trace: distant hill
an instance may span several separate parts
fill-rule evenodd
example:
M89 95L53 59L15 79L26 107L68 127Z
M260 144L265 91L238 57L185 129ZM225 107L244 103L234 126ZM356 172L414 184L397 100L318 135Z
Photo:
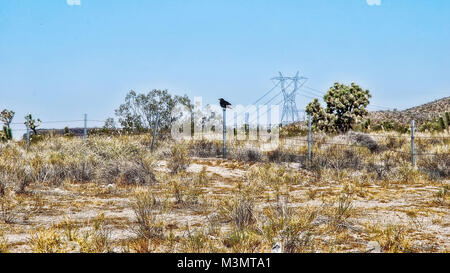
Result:
M429 121L441 116L446 112L450 112L450 97L446 97L441 99L415 107L400 111L382 111L370 112L369 115L372 124L376 124L385 121L393 121L397 122L401 124L410 124L412 119L416 120L415 121L418 127L425 122Z

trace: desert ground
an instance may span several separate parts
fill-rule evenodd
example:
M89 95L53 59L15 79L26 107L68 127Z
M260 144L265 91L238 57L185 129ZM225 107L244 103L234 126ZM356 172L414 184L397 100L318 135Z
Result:
M417 135L417 166L411 166L409 136L391 133L375 136L359 133L350 133L342 136L314 136L312 163L306 160L306 137L284 138L276 151L260 153L257 146L242 142L230 142L227 159L221 159L221 142L203 140L178 143L163 138L158 140L155 152L150 151L151 135L90 136L86 143L75 137L50 137L33 142L27 153L23 140L0 144L0 252L256 252L260 253L283 252L448 252L450 248L450 203L448 199L450 159L449 138L446 132L438 135L423 134Z

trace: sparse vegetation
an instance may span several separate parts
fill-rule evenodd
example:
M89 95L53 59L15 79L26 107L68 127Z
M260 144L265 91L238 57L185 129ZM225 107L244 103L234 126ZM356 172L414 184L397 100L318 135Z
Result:
M313 161L311 165L306 164L306 143L282 139L279 149L271 152L261 152L256 145L233 140L229 147L229 160L220 159L220 143L202 140L185 143L175 143L169 139L162 139L153 154L148 144L151 137L143 135L90 136L85 145L79 138L51 137L33 144L27 153L22 142L7 142L0 144L0 188L1 228L5 238L16 238L20 243L0 239L0 251L45 252L269 252L278 247L283 252L331 252L366 251L366 243L376 241L383 252L431 252L448 250L448 242L425 223L446 227L442 216L448 211L448 141L418 133L417 150L433 152L434 156L417 156L417 168L411 167L408 138L391 133L377 137L351 131L344 135L315 135L312 147ZM383 225L366 222L375 219L384 222L388 219L397 219L403 213L406 220L389 221ZM65 219L51 224L47 219L54 217ZM405 212L404 206L412 207Z

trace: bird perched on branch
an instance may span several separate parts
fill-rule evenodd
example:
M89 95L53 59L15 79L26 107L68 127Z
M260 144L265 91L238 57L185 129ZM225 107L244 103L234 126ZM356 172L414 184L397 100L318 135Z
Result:
M231 105L232 104L222 98L220 100L219 98L220 104L220 106L223 108L232 108L230 107Z

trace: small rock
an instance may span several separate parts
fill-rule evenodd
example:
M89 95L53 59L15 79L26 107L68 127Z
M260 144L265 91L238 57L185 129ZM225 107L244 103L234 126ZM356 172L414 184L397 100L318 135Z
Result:
M282 253L282 246L281 242L277 242L272 248L271 254L272 253Z
M367 248L367 252L372 253L382 253L380 244L379 243L375 241L372 241L368 243Z

